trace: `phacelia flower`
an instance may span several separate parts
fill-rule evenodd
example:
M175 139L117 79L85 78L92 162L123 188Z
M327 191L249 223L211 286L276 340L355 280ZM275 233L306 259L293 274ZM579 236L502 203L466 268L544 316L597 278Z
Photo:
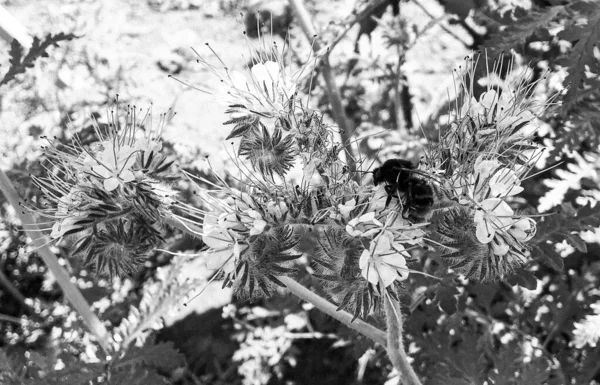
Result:
M410 257L402 245L396 244L393 248L391 237L383 235L371 242L369 249L365 249L360 257L359 264L362 276L374 285L382 284L385 289L397 280L405 280L408 276L408 270L406 262L406 258Z
M88 155L84 161L84 165L89 166L91 172L102 179L103 185L106 191L110 192L124 184L135 180L135 176L132 169L137 160L136 156L139 151L127 145L120 145L114 140L98 143L99 150L93 156Z

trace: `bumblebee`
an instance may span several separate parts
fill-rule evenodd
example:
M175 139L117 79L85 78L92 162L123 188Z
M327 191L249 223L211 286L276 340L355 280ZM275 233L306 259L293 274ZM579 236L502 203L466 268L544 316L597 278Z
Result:
M419 176L415 166L411 161L403 159L388 159L380 167L373 169L373 179L376 186L385 182L385 189L388 194L386 202L386 208L394 197L401 199L401 203L403 207L403 217L416 220L424 218L431 210L434 203L434 190L430 183L426 180ZM400 193L402 193L402 198L400 198Z

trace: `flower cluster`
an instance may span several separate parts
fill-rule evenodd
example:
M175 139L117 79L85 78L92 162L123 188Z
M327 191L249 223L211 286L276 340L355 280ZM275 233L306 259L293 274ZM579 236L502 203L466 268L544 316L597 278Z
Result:
M297 91L296 80L287 71L282 54L274 44L271 53L254 52L247 75L237 71L231 71L227 68L216 67L199 54L199 62L221 80L222 86L215 96L227 107L226 113L230 119L223 124L234 125L226 140L240 137L239 154L250 161L254 170L273 179L273 173L283 177L292 166L297 151L293 137L288 132L292 127L294 104L294 97Z
M301 256L294 250L299 238L287 222L289 211L288 206L283 198L272 195L270 191L256 189L250 193L224 186L208 191L200 185L209 181L202 178L196 178L201 204L206 208L200 209L179 202L174 205L181 211L182 215L175 215L184 226L191 224L202 229L202 238L207 247L204 256L208 268L219 271L224 278L226 286L233 287L237 294L244 297L270 296L277 286L284 286L277 277L295 272L292 260Z
M448 258L451 266L469 277L483 279L493 279L502 278L527 261L528 249L526 243L536 234L536 222L530 217L515 212L510 204L513 197L522 192L521 182L532 169L543 153L543 148L532 141L532 134L536 127L532 104L528 99L525 86L510 84L498 90L491 88L481 94L478 101L470 94L471 87L465 87L464 104L455 112L455 117L430 157L435 160L429 163L430 172L442 175L445 182L442 186L453 203L449 203L444 215L435 216L438 238L448 249Z
M173 161L160 153L162 146L160 135L164 120L156 131L149 128L148 116L142 121L137 120L135 108L128 108L122 122L118 110L116 116L107 127L94 122L94 135L97 141L85 144L76 136L68 146L51 140L44 149L46 175L32 176L34 183L41 191L41 197L35 200L31 209L37 214L48 218L52 224L50 236L56 243L75 234L74 254L84 254L86 262L95 265L98 272L108 272L111 276L134 273L136 266L142 263L147 252L156 247L162 240L157 224L167 215L176 193L166 184Z
M376 192L367 212L348 221L345 231L351 236L362 240L367 246L360 256L359 265L363 277L373 285L387 288L396 281L408 279L409 271L406 260L411 258L405 246L422 244L425 233L419 228L427 224L414 225L400 215L398 210L394 207L384 211L372 209L379 206L382 196ZM342 215L352 209L351 201L340 207ZM383 191L383 187L376 190Z

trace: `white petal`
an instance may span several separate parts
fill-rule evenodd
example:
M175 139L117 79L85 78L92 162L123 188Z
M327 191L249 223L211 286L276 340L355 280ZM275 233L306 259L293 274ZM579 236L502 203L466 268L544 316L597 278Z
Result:
M398 274L396 269L390 266L382 264L378 264L376 265L377 269L378 274L379 272L379 277L385 288L391 285L395 280L399 278Z
M233 251L230 247L229 249L215 250L210 250L206 252L206 267L211 270L216 270L220 269L224 267L228 261L228 259L233 259Z
M219 228L213 228L208 231L202 238L205 243L212 249L220 249L227 248L231 245L233 240L227 231L223 229Z
M364 268L366 267L369 262L369 260L371 257L370 251L365 249L362 253L359 260L359 268L363 269Z
M503 256L507 254L510 248L508 244L500 237L495 237L491 243L492 250L494 254L499 256Z
M524 190L520 185L520 181L515 172L506 168L501 168L495 172L489 180L490 190L491 188L491 195L494 197L514 196Z
M115 190L120 184L118 178L114 177L111 177L104 180L103 185L106 191L109 192Z
M527 218L522 218L513 224L513 227L511 227L510 233L518 240L522 242L527 242L535 236L537 230L537 226L535 221L531 218L525 217Z
M372 211L365 214L364 214L358 218L358 222L363 223L375 221L375 212Z
M389 253L392 249L391 244L389 237L383 235L379 237L376 240L372 241L370 247L372 255L378 255L385 254Z
M125 183L130 182L135 180L135 176L132 171L128 170L125 170L119 174L119 176Z
M479 241L484 244L488 243L494 238L495 230L491 224L486 220L482 217L478 222L476 217L476 236Z
M395 253L386 255L380 257L380 261L385 264L391 266L395 268L406 269L407 266L405 256L402 254L398 253Z
M113 173L105 167L96 163L90 168L93 173L97 174L103 178L109 178L113 176Z
M480 104L486 108L487 109L492 109L498 102L498 96L496 91L492 89L480 95Z

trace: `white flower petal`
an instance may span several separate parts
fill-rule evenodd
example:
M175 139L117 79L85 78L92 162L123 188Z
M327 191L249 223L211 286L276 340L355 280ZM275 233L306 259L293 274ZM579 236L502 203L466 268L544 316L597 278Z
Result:
M384 255L380 257L380 261L385 264L395 268L406 269L407 265L406 262L405 255L404 255L400 253L394 253L390 254Z
M135 180L135 176L133 172L129 170L124 170L123 172L119 174L119 177L126 183L130 182Z
M482 243L489 243L493 238L495 231L491 224L487 221L486 217L487 213L482 209L475 212L474 220L476 224L476 236L478 240Z
M377 270L380 279L384 287L390 286L395 280L399 278L398 273L396 269L390 266L381 264L376 264Z
M493 241L491 243L492 250L494 254L499 256L503 256L507 254L510 248L508 244L500 237L494 237Z
M490 90L485 92L480 96L480 104L487 109L492 109L498 102L498 97L497 92L493 89Z
M233 240L227 231L227 230L219 228L213 228L208 231L205 234L202 238L205 243L212 249L220 249L227 248L231 246L233 242Z
M105 179L103 182L104 189L108 192L112 191L119 187L120 183L117 177L112 177Z
M537 230L537 226L535 221L531 218L526 217L522 218L514 223L509 232L518 240L522 242L527 242L535 236Z

